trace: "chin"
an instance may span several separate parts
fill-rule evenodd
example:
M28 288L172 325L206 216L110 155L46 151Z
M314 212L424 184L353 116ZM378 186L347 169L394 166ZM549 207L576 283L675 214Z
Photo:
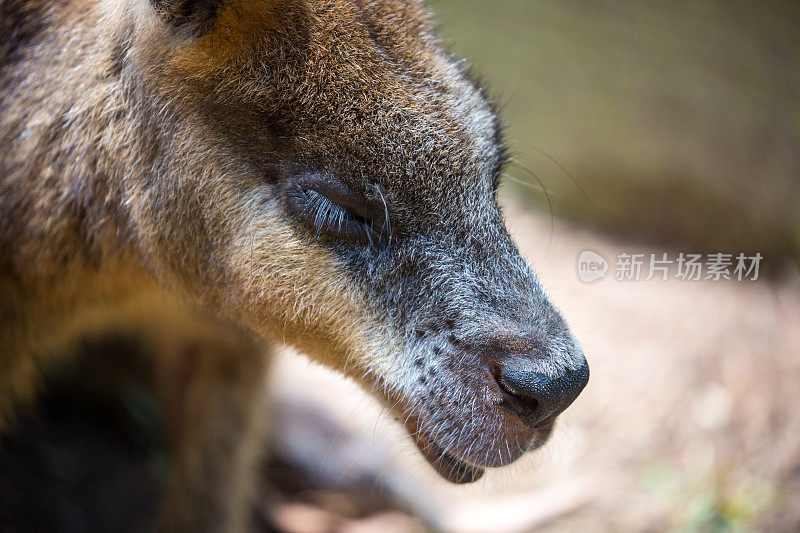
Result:
M477 394L438 394L431 391L423 397L410 397L390 396L388 400L424 458L439 475L450 482L459 484L470 483L479 480L488 468L499 468L513 463L527 452L541 447L549 438L555 424L555 418L537 427L530 427L516 414L504 406L502 395L490 390L485 390ZM471 401L463 401L470 396Z

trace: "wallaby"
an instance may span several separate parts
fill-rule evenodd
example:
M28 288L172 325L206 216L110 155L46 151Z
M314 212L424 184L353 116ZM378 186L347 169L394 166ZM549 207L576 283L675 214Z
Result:
M505 157L501 122L482 88L438 42L428 10L418 0L0 0L0 426L10 427L14 410L35 398L42 369L72 355L75 341L108 331L133 331L154 355L155 389L164 409L173 466L160 521L163 530L241 530L247 523L246 503L261 445L270 346L287 343L372 390L396 413L427 460L446 479L459 483L477 480L486 468L507 465L546 440L556 418L586 386L589 370L581 349L507 232L496 197Z

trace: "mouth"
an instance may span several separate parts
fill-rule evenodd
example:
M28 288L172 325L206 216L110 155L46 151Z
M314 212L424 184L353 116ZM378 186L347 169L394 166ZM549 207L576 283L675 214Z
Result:
M423 456L439 475L451 482L457 484L462 484L474 482L481 478L485 472L485 468L470 463L458 457L426 437L421 432L417 417L409 417L406 422L406 428Z
M464 484L474 482L482 478L488 468L505 466L515 461L525 453L539 448L549 439L555 424L555 419L532 430L524 431L524 437L519 435L526 444L522 446L507 446L495 440L495 446L502 446L502 452L498 454L492 453L481 456L484 458L499 457L499 460L490 460L486 465L465 459L459 450L464 447L457 444L446 447L438 443L423 429L419 416L415 414L405 413L405 427L421 454L435 471L446 480L455 484ZM484 428L488 430L493 425L486 421ZM521 442L515 438L511 438L515 444Z
M503 407L502 397L491 391L483 395L476 393L483 400L466 409L464 403L445 398L438 398L427 403L399 394L384 394L384 400L393 407L397 418L404 426L424 458L441 477L455 484L472 483L482 478L487 469L501 467L511 464L527 452L541 447L549 438L555 423L555 416L547 419L533 427L526 424L517 412Z

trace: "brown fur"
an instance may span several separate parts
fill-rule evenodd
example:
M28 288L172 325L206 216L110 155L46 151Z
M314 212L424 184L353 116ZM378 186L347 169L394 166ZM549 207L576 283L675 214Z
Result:
M479 342L489 332L532 335L541 340L522 343L527 351L537 351L549 375L581 367L582 353L506 234L493 194L502 159L497 118L482 92L437 43L426 10L416 1L314 0L0 0L0 161L0 425L10 417L15 405L35 397L39 372L81 338L110 330L131 329L146 340L155 360L157 388L167 413L176 467L165 507L164 524L172 530L241 529L249 475L257 448L268 350L260 339L293 344L317 360L383 392L409 419L419 444L435 465L439 448L453 447L468 462L492 467L509 463L546 437L499 409L504 394L472 358L443 354L433 343ZM392 237L378 247L366 248L316 236L284 208L286 183L310 169L334 177L366 201L378 194L392 221ZM471 398L473 411L455 410L451 394ZM453 466L441 470L462 481L472 477ZM520 342L500 340L497 349L517 351ZM483 435L484 423L496 427L497 435ZM456 275L465 262L476 265ZM430 367L418 363L425 353Z

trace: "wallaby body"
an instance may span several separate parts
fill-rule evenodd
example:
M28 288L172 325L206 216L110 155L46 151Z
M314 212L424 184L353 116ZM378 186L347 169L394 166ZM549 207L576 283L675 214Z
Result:
M503 157L499 123L484 93L437 43L426 11L417 1L301 0L0 0L0 427L9 422L14 407L35 397L38 375L55 358L69 357L74 340L109 331L135 331L155 356L155 389L164 406L175 467L163 514L165 529L240 529L264 417L264 379L271 342L287 342L381 395L400 415L423 454L443 476L460 483L478 478L483 468L506 465L545 440L555 418L584 387L589 371L578 345L507 234L495 198Z

